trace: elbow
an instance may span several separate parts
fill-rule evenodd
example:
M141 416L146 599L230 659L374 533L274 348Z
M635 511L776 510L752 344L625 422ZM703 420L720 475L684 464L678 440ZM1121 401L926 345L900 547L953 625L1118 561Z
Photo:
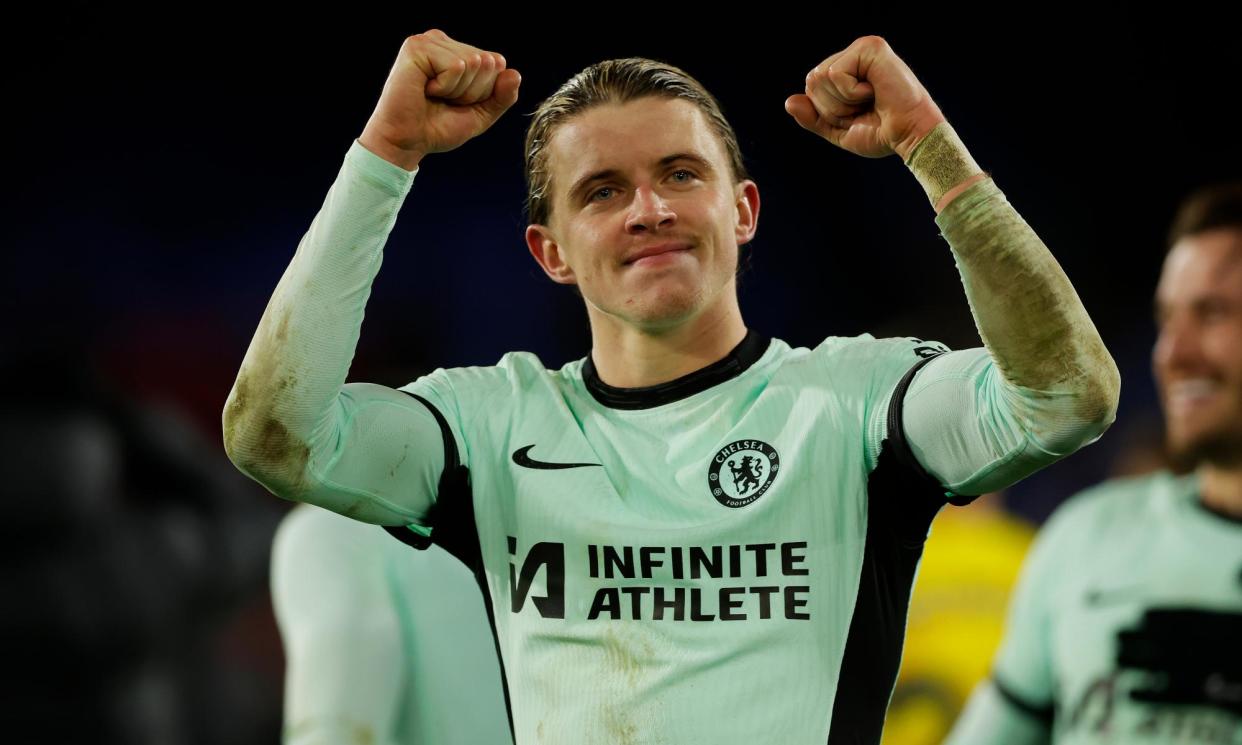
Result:
M1115 420L1118 412L1121 386L1120 372L1111 355L1105 350L1101 349L1098 363L1094 365L1092 370L1085 372L1084 377L1086 381L1084 385L1082 411L1091 413L1089 419L1098 430L1097 437L1105 431Z
M1121 384L1120 372L1110 355L1109 359L1108 373L1105 402L1106 427L1110 425L1115 421L1119 407Z
M1079 378L1079 384L1072 394L1060 399L1043 419L1043 426L1036 426L1033 431L1045 436L1036 438L1046 451L1064 456L1099 440L1116 419L1120 394L1120 374L1111 357L1105 353L1101 365Z
M245 472L249 459L250 443L255 439L249 435L248 420L250 416L250 401L243 380L239 377L226 400L222 415L222 424L223 444L226 455L234 465Z
M309 447L295 436L268 410L252 406L241 380L232 390L222 413L223 444L226 455L238 470L261 484L274 494L286 499L297 500L310 489L307 471L309 459Z
M1039 450L1053 457L1063 457L1098 440L1116 419L1120 392L1120 374L1108 352L1102 352L1091 365L1079 366L1076 374L1065 377L1060 385L1047 388L1030 388L1023 386L1006 386L1006 395L1026 437Z

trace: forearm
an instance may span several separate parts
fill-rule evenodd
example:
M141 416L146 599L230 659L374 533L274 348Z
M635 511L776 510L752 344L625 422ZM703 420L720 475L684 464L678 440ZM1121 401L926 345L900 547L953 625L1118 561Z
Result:
M296 499L306 487L305 474L316 447L328 441L325 430L334 424L332 413L357 345L366 301L381 262L383 248L413 176L372 156L355 142L319 212L274 291L245 356L223 412L225 449L238 467L283 496Z
M1040 440L1055 451L1058 439L1075 439L1075 431L1094 426L1101 431L1114 419L1120 383L1117 368L1068 278L1042 241L1007 201L991 179L984 178L955 194L950 193L968 179L977 177L975 164L946 123L932 132L912 152L908 165L928 191L932 203L944 203L936 221L953 252L978 330L1008 389L1007 399Z

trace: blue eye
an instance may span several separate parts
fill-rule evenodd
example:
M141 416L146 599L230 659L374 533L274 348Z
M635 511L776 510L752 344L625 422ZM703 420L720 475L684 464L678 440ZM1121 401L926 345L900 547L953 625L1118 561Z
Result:
M673 172L672 175L674 178L680 174L684 174L687 178L680 181L684 182L695 177L693 173L687 170L683 169L678 170Z
M605 192L610 193L614 190L609 187L604 187L597 190L591 194L588 198L589 201L599 201L598 197Z

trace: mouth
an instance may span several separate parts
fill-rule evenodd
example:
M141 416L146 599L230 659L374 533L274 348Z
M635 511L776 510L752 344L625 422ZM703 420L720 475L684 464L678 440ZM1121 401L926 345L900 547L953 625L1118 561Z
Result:
M1221 386L1217 381L1204 378L1195 378L1171 382L1166 386L1165 397L1167 405L1171 412L1178 413L1185 413L1193 410L1211 401L1220 390Z
M693 247L689 242L681 241L672 241L648 246L633 253L624 261L622 265L649 265L674 260L675 255L689 250Z

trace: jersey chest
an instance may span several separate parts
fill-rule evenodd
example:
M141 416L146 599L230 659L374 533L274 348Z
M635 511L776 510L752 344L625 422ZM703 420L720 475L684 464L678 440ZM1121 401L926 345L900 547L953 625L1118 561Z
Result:
M798 398L760 400L741 406L712 401L670 417L624 411L620 417L560 408L558 417L521 417L510 423L488 450L506 454L505 462L472 468L472 488L483 551L490 567L507 566L509 577L496 576L494 590L522 613L529 597L553 598L554 614L577 619L681 620L805 619L817 605L848 611L865 536L866 477L861 419L831 405L813 407ZM822 582L831 589L811 590Z
M1178 525L1153 520L1150 531L1127 540L1100 541L1108 547L1080 563L1082 569L1060 588L1051 631L1055 673L1061 702L1057 725L1069 741L1112 742L1215 742L1210 732L1235 730L1242 723L1219 710L1194 706L1163 706L1133 701L1132 692L1150 685L1163 674L1120 665L1118 657L1132 654L1131 650L1157 648L1171 660L1192 654L1194 646L1204 644L1210 615L1220 611L1242 613L1242 585L1237 574L1242 565L1242 537L1231 547L1196 545Z

